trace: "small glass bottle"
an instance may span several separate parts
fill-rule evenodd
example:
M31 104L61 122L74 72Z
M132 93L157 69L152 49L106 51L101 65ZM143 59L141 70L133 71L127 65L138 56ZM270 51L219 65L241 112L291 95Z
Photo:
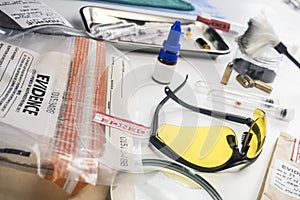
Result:
M175 66L177 63L177 61L180 49L180 45L179 43L181 32L181 23L180 21L176 21L172 26L167 39L163 42L163 46L160 50L155 66L152 77L155 81L162 84L166 84L170 83L174 74L175 70Z
M257 53L255 57L251 57L247 55L242 53L239 48L237 50L234 57L233 62L232 60L233 65L233 69L237 72L242 75L246 75L250 76L253 80L259 80L265 83L271 83L274 81L280 65L282 61L282 55L278 53L275 49L270 46L260 50L258 54Z

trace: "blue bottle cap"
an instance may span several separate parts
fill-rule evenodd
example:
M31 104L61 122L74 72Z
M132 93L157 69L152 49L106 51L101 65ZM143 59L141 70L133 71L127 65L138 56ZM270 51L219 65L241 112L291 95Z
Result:
M175 22L171 27L167 40L164 40L162 49L160 50L159 57L169 62L176 62L179 54L180 48L179 39L180 41L181 29L181 22L179 21L175 21Z
M178 54L175 54L171 52L167 51L166 51L162 48L161 47L159 54L159 58L164 61L171 63L177 62L178 56Z

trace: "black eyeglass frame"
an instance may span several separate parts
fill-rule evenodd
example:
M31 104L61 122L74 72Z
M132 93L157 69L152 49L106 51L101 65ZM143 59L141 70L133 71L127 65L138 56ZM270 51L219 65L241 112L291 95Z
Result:
M228 161L221 165L216 167L209 168L196 165L186 160L179 155L175 152L158 138L157 137L158 122L159 118L159 113L164 104L170 99L171 99L180 105L188 109L205 115L238 123L247 125L251 129L256 133L258 133L257 137L260 137L260 130L258 126L252 118L218 111L211 110L190 105L180 99L174 94L184 86L187 81L188 75L183 82L173 91L169 87L165 87L165 92L167 96L159 103L155 110L152 121L151 130L150 143L163 153L170 158L179 162L184 165L192 168L199 171L208 172L214 172L223 170L242 164L251 164L257 159L261 152L259 152L257 156L253 158L247 158L247 152L250 146L249 145L252 135L248 132L244 132L242 139L242 146L240 151L236 144L235 137L231 138L227 138L228 143L233 150L232 155Z

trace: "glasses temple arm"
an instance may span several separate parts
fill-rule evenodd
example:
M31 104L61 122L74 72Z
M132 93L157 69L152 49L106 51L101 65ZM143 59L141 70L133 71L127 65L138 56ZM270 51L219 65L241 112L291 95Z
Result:
M154 113L152 122L151 127L151 136L154 136L156 133L156 131L158 127L158 116L159 116L158 114L163 105L168 101L170 97L166 96L163 100L161 100L159 104L157 106ZM174 89L174 93L181 89L185 84L187 82L188 76L187 74L185 78L185 79L178 87Z
M165 92L169 98L170 98L182 106L190 110L209 116L216 118L229 120L230 121L242 124L247 124L245 125L251 126L253 122L253 119L241 116L223 112L210 110L208 109L198 107L188 104L177 97L171 89L167 86L166 88L165 86Z

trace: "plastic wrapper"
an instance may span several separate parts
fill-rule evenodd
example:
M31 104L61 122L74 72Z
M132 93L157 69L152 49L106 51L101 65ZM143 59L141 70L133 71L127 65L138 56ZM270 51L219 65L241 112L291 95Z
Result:
M123 72L130 69L130 64L128 59L112 46L106 43L88 38L85 34L70 28L52 25L35 28L22 32L2 29L0 34L1 76L2 93L1 97L1 117L0 121L1 127L0 153L1 163L5 163L14 167L20 167L37 173L41 176L53 181L70 193L74 193L88 183L93 184L103 184L110 185L115 174L120 168L113 163L113 159L105 159L114 155L110 152L115 148L107 138L105 126L93 121L96 114L109 112L110 105L108 101L110 83L108 78L111 68L120 68ZM137 170L127 166L124 170ZM142 162L135 158L134 162Z

